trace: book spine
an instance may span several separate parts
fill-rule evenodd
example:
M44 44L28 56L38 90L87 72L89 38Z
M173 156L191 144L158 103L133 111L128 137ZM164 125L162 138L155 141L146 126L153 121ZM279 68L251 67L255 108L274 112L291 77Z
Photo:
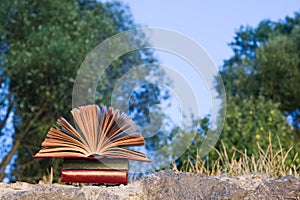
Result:
M122 184L126 185L128 181L128 171L126 170L62 170L61 173L61 181L64 182L72 182L87 183L108 184Z

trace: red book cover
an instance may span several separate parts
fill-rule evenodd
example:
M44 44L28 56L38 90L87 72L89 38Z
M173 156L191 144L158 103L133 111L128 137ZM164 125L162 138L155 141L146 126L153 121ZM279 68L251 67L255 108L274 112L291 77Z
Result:
M124 184L126 185L128 181L128 171L126 170L75 170L72 169L68 170L62 170L61 173L61 181L64 182L73 182L88 183L109 184Z

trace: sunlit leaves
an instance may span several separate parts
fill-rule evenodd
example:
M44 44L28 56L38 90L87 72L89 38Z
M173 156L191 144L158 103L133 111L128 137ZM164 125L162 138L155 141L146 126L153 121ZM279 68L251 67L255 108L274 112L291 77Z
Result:
M274 104L272 101L260 96L258 98L252 97L246 99L242 99L236 96L237 97L228 96L226 111L226 119L221 137L221 138L228 149L234 148L241 149L246 149L250 153L258 153L252 150L255 149L257 141L263 148L267 147L269 134L270 132L272 134L272 138L274 142L273 145L277 145L275 148L278 148L277 137L279 136L285 147L290 147L293 143L293 129L291 125L287 123L286 118L279 110L279 104Z

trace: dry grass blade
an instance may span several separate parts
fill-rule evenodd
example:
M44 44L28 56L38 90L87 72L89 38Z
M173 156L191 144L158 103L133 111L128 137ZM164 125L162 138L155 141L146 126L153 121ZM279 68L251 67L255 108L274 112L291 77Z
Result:
M222 149L218 151L215 147L213 150L218 157L213 161L208 162L201 159L198 151L195 158L189 158L183 162L182 166L179 170L174 162L173 164L173 170L178 171L182 171L191 172L208 175L213 175L228 174L232 176L247 174L261 174L265 175L269 177L281 177L287 175L292 175L299 178L300 172L300 166L297 162L298 157L298 153L295 153L295 155L291 155L293 148L293 146L286 151L282 146L279 138L277 137L279 144L279 149L273 149L272 143L271 134L269 134L269 143L266 149L263 149L259 143L257 143L257 146L259 154L255 155L253 154L249 156L246 149L243 152L233 147L233 152L230 156L223 142L221 142ZM291 156L293 156L291 160Z

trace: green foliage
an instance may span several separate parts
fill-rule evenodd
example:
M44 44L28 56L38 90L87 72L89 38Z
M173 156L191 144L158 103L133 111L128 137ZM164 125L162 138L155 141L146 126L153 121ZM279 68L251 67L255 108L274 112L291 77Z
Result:
M183 127L176 127L171 130L169 135L164 134L164 137L160 137L159 146L158 144L157 149L159 149L164 147L169 144L173 144L170 146L173 148L165 148L161 153L165 159L170 159L170 161L176 159L175 163L178 168L181 168L185 161L190 158L198 154L201 146L209 126L209 117L205 117L199 120L194 120L190 126L186 125ZM168 166L163 166L163 169L172 167L168 162Z
M254 155L258 154L257 143L264 149L266 149L269 143L269 134L272 134L272 144L274 149L279 149L279 145L277 141L277 137L281 138L282 146L286 149L293 146L293 128L286 121L286 117L280 112L278 103L276 104L262 96L257 97L259 98L250 97L246 99L237 97L228 96L226 110L226 119L224 125L223 131L220 137L229 153L233 153L233 148L240 149L247 149L248 155L254 154ZM220 141L215 147L220 150L222 147Z
M296 13L293 18L287 16L284 20L277 22L272 22L268 20L264 20L255 28L248 26L242 26L230 44L234 54L230 59L226 60L221 71L222 78L224 82L227 96L226 109L226 117L224 127L219 141L215 147L217 151L212 151L209 155L209 168L213 168L212 162L220 158L219 152L225 147L228 157L249 156L255 156L260 154L263 149L268 149L270 142L268 136L271 135L271 148L276 151L287 150L294 146L293 150L289 151L286 160L287 165L291 162L300 150L299 142L300 104L300 36L300 13ZM177 166L181 167L184 161L194 162L188 158L195 158L200 149L200 144L193 144L179 162L176 162ZM242 154L236 154L237 149L246 151ZM287 116L293 123L292 125L287 123ZM280 137L281 145L276 139ZM220 86L220 84L216 86L217 91ZM299 164L299 157L295 162ZM258 150L257 145L262 148Z
M258 65L257 76L261 77L260 78L260 85L262 94L275 102L282 102L283 105L280 107L283 111L292 112L296 109L300 107L300 103L299 99L300 95L300 36L300 31L299 27L294 29L289 35L281 35L274 37L270 38L267 44L260 47L256 50L256 58Z
M49 1L36 1L32 0L16 1L3 0L0 4L0 30L1 42L8 45L8 50L5 55L5 65L1 66L0 70L4 70L4 76L9 78L8 92L13 95L14 105L14 124L15 128L14 147L6 156L0 167L3 169L6 165L4 161L9 161L17 150L17 158L12 179L31 181L39 180L45 173L45 169L54 166L54 181L59 177L58 170L61 162L48 159L39 160L30 158L40 149L40 144L49 128L60 115L70 119L72 90L77 71L86 54L90 51L101 41L121 31L127 30L135 27L130 13L127 7L116 1L109 3L101 3L95 0ZM96 97L98 103L110 105L111 92L120 77L132 67L144 63L151 63L156 62L149 50L134 52L118 59L111 65L103 78L105 81L98 85ZM138 106L139 110L130 109L135 114L140 113L135 119L139 119L147 114L148 105L159 103L161 99L166 98L161 96L158 87L146 85L143 91L143 98L140 98L141 94L137 93L131 97ZM134 42L139 43L144 42L142 37L137 35Z
M184 153L184 154L179 157L176 161L176 165L180 168L181 168L186 160L198 154L200 150L200 148L203 142L204 138L209 126L209 118L207 117L202 118L204 119L196 120L194 121L194 125L198 127L197 132L194 139L188 148ZM182 135L183 138L189 136L190 133L186 133L182 130L178 132ZM173 145L176 146L178 145Z
M284 20L277 22L263 21L255 28L242 26L235 36L234 41L230 44L235 54L225 62L221 74L225 84L226 92L234 96L238 95L245 98L251 96L257 97L262 95L276 102L280 102L280 109L284 112L295 112L299 107L299 98L300 90L298 86L300 82L300 63L299 59L300 53L300 39L299 34L300 14L296 13L294 18L288 17Z
M256 28L250 27L243 27L237 32L233 42L229 44L233 48L234 55L225 62L221 74L225 84L226 92L229 97L228 100L233 102L241 107L232 108L231 102L228 102L227 113L227 117L235 114L240 113L244 120L246 105L253 104L253 109L262 103L267 105L260 107L258 119L262 124L269 116L270 109L275 111L279 117L279 112L283 115L291 119L293 130L276 129L272 130L266 129L272 132L272 135L278 135L283 138L282 142L287 145L291 139L298 150L300 134L299 128L300 118L300 106L299 102L300 90L300 36L299 38L300 13L295 13L294 17L288 17L278 22L273 22L266 20L262 21ZM238 138L241 134L245 135L249 133L243 129L248 129L247 121L252 122L250 116L248 116L241 127L235 126L229 129L224 129L223 135L228 135L230 130L235 145L238 143L243 144L249 142ZM254 132L247 138L253 138L258 133L257 130L261 125L257 124L258 128L252 128ZM278 124L282 125L285 120L273 122L265 121L266 124L274 123L274 125ZM270 104L276 106L272 108ZM238 109L241 111L234 111ZM286 127L285 124L282 128Z
M208 157L209 159L209 166L213 168L213 162L220 158L218 152L225 148L229 157L236 156L235 159L239 159L240 154L236 154L236 150L245 150L245 156L259 155L261 150L257 148L257 144L263 149L267 149L271 142L272 148L276 151L282 149L286 151L291 147L295 146L286 159L287 163L291 162L295 154L299 150L293 142L293 135L294 131L292 126L286 122L286 118L279 109L279 103L274 103L261 95L257 98L251 97L245 99L238 96L233 97L229 95L227 99L226 110L226 117L222 133L215 147L216 151L211 151ZM192 158L196 158L197 155L200 155L200 148L209 125L208 117L194 122L199 124L199 130L193 142L182 156L176 160L176 166L181 170L183 166L190 159L191 164L195 164ZM177 131L182 138L187 137L192 133L189 132L184 132L184 130ZM279 143L278 138L280 138L281 143ZM268 138L270 134L272 138Z
M269 176L284 176L290 171L286 169L292 169L294 174L298 174L300 160L298 155L299 149L294 143L293 138L294 131L292 126L286 122L286 118L279 109L280 105L262 96L257 98L251 97L245 99L238 96L231 96L227 96L226 113L226 118L221 136L213 149L206 158L200 158L200 148L209 125L209 119L205 118L201 120L195 121L200 127L196 136L193 142L182 156L173 163L173 168L202 174L213 175L224 173L229 173L232 175L239 175L243 173L263 173ZM192 133L181 130L176 130L183 139ZM174 146L180 146L180 143Z

